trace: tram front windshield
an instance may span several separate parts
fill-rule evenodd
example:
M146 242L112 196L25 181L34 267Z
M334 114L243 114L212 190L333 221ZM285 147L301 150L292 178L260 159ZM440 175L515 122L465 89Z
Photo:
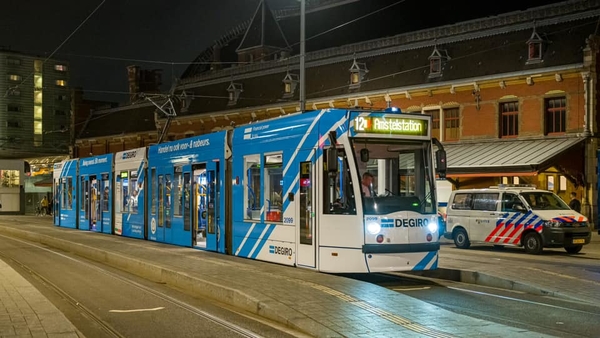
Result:
M363 206L365 215L384 215L401 211L412 211L424 214L433 214L437 212L434 190L435 181L432 160L431 145L430 141L407 141L360 139L353 139L353 145L354 153L360 176ZM370 180L362 180L366 172L374 178Z

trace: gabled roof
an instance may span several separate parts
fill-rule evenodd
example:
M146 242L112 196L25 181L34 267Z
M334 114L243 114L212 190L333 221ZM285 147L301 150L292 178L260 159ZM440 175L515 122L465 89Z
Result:
M255 12L253 19L236 51L239 52L260 47L274 47L280 49L290 49L289 45L282 30L265 0L261 0Z

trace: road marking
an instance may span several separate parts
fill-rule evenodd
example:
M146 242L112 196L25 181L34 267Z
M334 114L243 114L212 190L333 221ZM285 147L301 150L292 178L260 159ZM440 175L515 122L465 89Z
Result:
M565 310L589 314L598 315L597 313L569 308L548 304L526 300L504 296L478 291L466 289L455 287L449 287L447 288L452 289L481 295L499 298L503 299L508 300L543 306L553 308Z
M394 288L391 290L396 291L407 291L422 290L426 290L431 288L427 286L428 287L424 287L408 288Z
M109 310L109 312L118 313L126 313L137 312L156 311L166 309L163 307L156 307L158 308L142 309L123 310Z

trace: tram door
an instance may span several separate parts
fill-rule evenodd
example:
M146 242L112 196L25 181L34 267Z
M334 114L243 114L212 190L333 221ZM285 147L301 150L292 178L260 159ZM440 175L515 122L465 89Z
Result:
M53 209L54 225L59 225L61 209L61 200L62 194L60 188L60 178L54 178L54 193L53 204L54 202Z
M316 203L314 162L315 158L313 152L312 161L300 162L299 174L300 172L300 182L298 201L299 206L297 238L297 264L301 266L312 267L316 267L316 237L315 239L316 230L315 205Z
M158 215L157 240L161 242L172 243L173 237L171 229L172 217L172 193L171 195L172 187L172 173L160 173L158 176Z
M156 187L158 199L157 203L158 205L156 228L155 232L156 240L160 242L164 242L164 224L165 224L164 220L165 216L164 197L165 194L164 189L164 174L158 174L157 177L157 183ZM154 225L151 226L154 228Z
M194 245L211 251L224 252L225 248L224 237L224 220L221 220L219 212L220 206L219 161L198 164L193 166L193 182L192 187L194 195L192 200L193 204L192 209L192 221L194 240Z
M86 176L81 176L81 205L80 203L81 213L79 228L83 230L101 231L100 202L100 196L98 186L98 181L95 175Z

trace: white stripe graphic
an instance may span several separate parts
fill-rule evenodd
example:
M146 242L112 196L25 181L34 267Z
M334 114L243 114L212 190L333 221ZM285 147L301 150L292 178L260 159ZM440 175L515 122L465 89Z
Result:
M266 226L262 233L261 233L259 237L256 241L252 249L249 254L249 257L252 257L255 251L262 239L265 235L268 229L272 226L275 226L272 224L266 224Z
M253 230L256 225L256 223L252 223L251 227L249 229L243 239L242 242L236 251L235 255L238 256L239 253L242 249L245 243L249 237L249 235Z

